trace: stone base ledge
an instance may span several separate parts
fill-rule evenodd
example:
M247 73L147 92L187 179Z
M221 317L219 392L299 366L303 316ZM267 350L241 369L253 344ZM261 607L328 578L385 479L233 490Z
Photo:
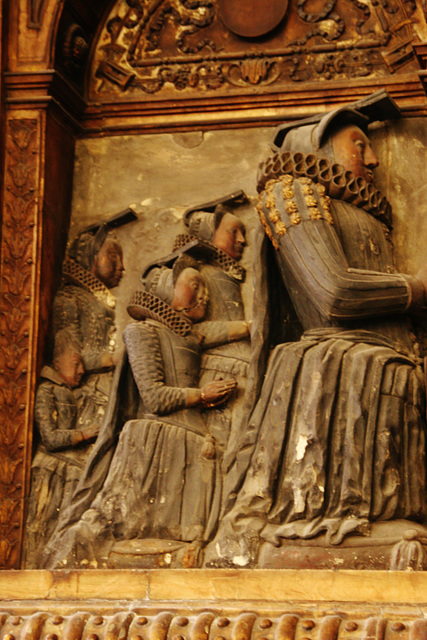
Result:
M421 572L250 570L129 570L105 571L0 571L0 640L427 640L427 574Z
M159 602L230 602L234 601L274 603L295 602L313 603L338 602L348 603L395 604L427 605L427 572L358 571L354 570L259 570L219 569L163 569L157 570L120 570L0 571L0 599L4 602L41 601L128 601L155 604Z

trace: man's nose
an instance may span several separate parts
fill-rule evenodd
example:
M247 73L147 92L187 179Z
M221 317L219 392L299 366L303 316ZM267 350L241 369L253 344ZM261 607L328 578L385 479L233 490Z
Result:
M244 245L245 243L245 237L243 233L239 230L237 233L236 237L236 241L239 243Z
M199 290L198 295L198 299L204 301L208 301L209 299L209 295L208 291L206 287L203 287Z
M364 162L365 166L372 168L373 168L377 167L379 163L377 158L371 146L369 144L365 149Z

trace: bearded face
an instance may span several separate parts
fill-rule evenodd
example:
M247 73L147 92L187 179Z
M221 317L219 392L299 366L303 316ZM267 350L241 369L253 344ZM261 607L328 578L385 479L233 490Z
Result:
M355 125L348 125L338 130L331 138L333 152L335 161L349 171L352 171L355 176L364 178L369 183L373 182L374 176L373 170L378 164L378 160L365 133L361 129Z

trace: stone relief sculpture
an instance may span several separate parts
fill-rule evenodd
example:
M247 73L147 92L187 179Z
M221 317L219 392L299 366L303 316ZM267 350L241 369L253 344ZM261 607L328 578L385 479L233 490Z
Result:
M69 506L63 510L45 553L44 567L157 567L271 567L423 568L426 539L425 383L419 350L411 325L411 313L427 311L427 267L415 277L398 272L393 262L391 206L374 185L374 171L379 164L367 137L369 123L399 116L397 107L384 91L347 107L277 128L272 155L261 165L258 178L260 230L253 245L254 303L251 342L240 290L246 274L240 262L246 242L244 225L225 203L189 209L184 217L189 233L178 236L172 255L149 266L143 274L144 290L136 293L127 309L134 320L123 333L127 353L112 377L112 361L96 341L85 341L91 330L72 320L66 303L55 306L55 313L74 329L87 369L95 355L93 398L98 398L98 383L106 368L111 385L100 432ZM77 240L73 262L106 284L96 232ZM111 252L121 257L120 251L107 240L101 244L111 268Z
M80 444L92 439L98 434L108 400L115 362L116 330L114 319L115 298L110 290L119 284L124 270L122 248L110 229L131 221L137 216L130 210L125 210L102 225L96 225L80 233L71 244L63 266L63 282L54 299L52 319L54 338L53 364L44 368L41 373L41 381L37 394L35 412L36 423L41 439L32 466L32 480L27 525L26 568L36 567L40 562L40 544L48 541L55 527L59 515L69 503L91 449Z
M268 250L275 250L276 276L283 280L302 327L301 339L277 345L272 354L258 400L241 443L241 451L251 450L251 457L235 458L234 471L242 485L232 510L223 518L216 538L206 552L207 566L295 566L332 566L387 568L391 559L393 568L422 567L422 542L426 540L425 381L410 322L410 312L427 307L425 269L416 278L396 272L390 247L391 213L388 202L374 187L374 170L378 163L367 136L368 122L393 117L397 108L383 91L369 101L336 110L317 120L310 119L279 128L275 139L277 152L260 167L258 212L264 232L255 286L258 292L253 335L263 336L254 346L254 368L262 373L269 322L276 322L268 303L265 258ZM346 556L346 545L360 547Z
M118 241L109 233L110 225L106 224L80 233L70 246L67 257L63 265L63 274L64 282L54 299L53 310L53 329L55 333L62 329L67 329L72 332L80 345L80 349L86 373L85 386L90 388L93 398L97 398L99 407L98 415L91 417L100 423L108 400L114 366L114 354L116 343L115 310L116 299L110 290L119 284L124 270L122 249ZM128 221L125 215L119 224Z
M104 481L94 500L75 523L62 528L47 548L47 567L121 565L144 561L143 555L152 556L162 550L170 555L169 564L173 566L198 566L200 551L216 527L221 497L221 482L214 440L200 411L204 408L211 409L226 401L237 385L234 379L214 380L199 388L200 357L201 349L247 337L248 330L245 322L208 322L192 327L204 319L208 302L206 286L195 262L185 256L175 263L173 271L165 267L151 269L145 278L146 289L134 296L128 312L140 322L130 324L125 331L124 337L132 373L143 407L136 413L139 417L126 422Z
M99 431L99 424L86 424L82 416L94 413L86 410L92 399L79 385L85 370L80 352L80 344L68 329L62 329L56 334L52 366L45 366L41 372L41 381L37 391L35 407L35 419L41 438L32 466L31 489L27 521L26 568L38 568L41 559L40 549L44 547L53 532L58 515L68 504L79 479L90 449L89 441L94 439ZM81 407L86 409L83 413Z
M245 322L245 311L242 298L241 286L245 279L245 269L240 263L246 243L246 232L244 224L226 203L241 202L246 196L240 191L223 198L224 202L205 210L189 209L183 217L189 233L177 237L174 248L183 252L189 251L198 258L200 271L207 285L210 303L206 315L206 321L219 320ZM230 446L229 439L235 440L241 408L245 393L247 370L250 358L250 342L248 329L246 339L215 346L202 351L200 385L205 384L213 380L232 377L237 383L237 389L227 404L206 413L206 418L212 434L224 453ZM200 246L194 247L194 238L200 239Z

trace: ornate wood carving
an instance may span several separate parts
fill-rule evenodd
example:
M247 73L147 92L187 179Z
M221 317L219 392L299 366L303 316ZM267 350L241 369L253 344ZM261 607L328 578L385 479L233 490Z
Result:
M184 98L235 93L238 89L245 88L246 92L284 88L290 83L308 83L320 80L346 81L350 78L386 77L404 67L406 73L413 56L411 44L414 36L411 16L415 8L414 2L376 0L371 6L358 0L324 0L315 13L305 0L293 0L279 26L266 37L248 40L231 33L222 21L218 0L197 0L191 3L184 0L119 0L108 17L98 42L92 65L91 99L123 99L124 90L129 95L143 95L145 99L178 97Z
M35 326L35 267L37 228L38 184L38 154L40 130L40 121L38 117L28 118L11 117L7 124L4 191L4 205L1 252L0 279L2 306L0 316L0 553L0 568L11 568L19 566L20 539L23 516L23 504L25 477L25 458L27 435L32 433L31 418L32 405L31 390L34 385L32 355L32 343Z

